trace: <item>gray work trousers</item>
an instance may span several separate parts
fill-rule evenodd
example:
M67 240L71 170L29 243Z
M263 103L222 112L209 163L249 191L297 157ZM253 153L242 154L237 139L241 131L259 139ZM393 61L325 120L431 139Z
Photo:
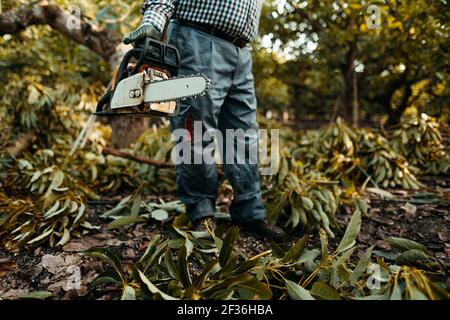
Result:
M175 46L179 51L181 59L180 75L203 73L211 80L211 86L207 93L203 96L182 101L179 105L180 113L171 119L171 131L182 128L191 131L196 121L201 121L202 130L218 130L225 138L227 129L239 129L257 132L246 137L245 142L245 149L257 150L259 129L256 119L256 108L257 104L255 95L251 53L249 47L240 48L227 41L187 26L181 26L176 22L172 21L169 26L169 43ZM246 223L264 218L266 214L261 195L258 166L257 162L225 161L227 151L236 146L225 145L222 149L223 169L226 177L233 188L234 196L230 209L231 217L235 223ZM193 221L205 217L215 215L215 205L218 189L218 178L215 164L199 163L182 163L176 165L176 177L178 198L186 205L189 218ZM232 158L237 159L237 153Z

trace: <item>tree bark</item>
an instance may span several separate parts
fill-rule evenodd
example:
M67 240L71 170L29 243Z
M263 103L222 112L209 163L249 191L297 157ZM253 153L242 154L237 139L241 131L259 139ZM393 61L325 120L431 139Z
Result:
M111 155L128 159L138 162L147 164L160 168L169 168L174 166L170 163L164 162L152 159L133 155L133 154L114 149L105 147L107 148L103 148L102 154L107 155Z
M119 64L125 54L132 46L122 44L121 37L111 30L105 29L85 21L81 18L76 16L56 5L49 4L47 0L43 0L33 5L25 5L9 11L0 14L0 36L7 34L15 34L20 32L33 25L47 25L78 43L85 46L107 61L112 69ZM131 118L115 117L108 120L112 128L112 138L114 147L119 148L127 147L131 143L135 141L138 136L148 128L148 119L144 118Z

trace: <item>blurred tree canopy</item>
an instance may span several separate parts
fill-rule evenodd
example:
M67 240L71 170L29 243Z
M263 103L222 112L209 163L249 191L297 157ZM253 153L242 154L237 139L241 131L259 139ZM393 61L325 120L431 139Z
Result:
M259 93L262 107L274 108L269 92L279 92L273 88L287 88L289 93L279 96L288 99L278 104L283 108L289 106L297 118L309 115L326 119L340 115L350 121L356 108L365 119L387 119L389 124L397 123L405 109L412 106L422 111L437 115L448 111L449 94L448 83L449 78L448 31L448 4L446 0L428 1L421 0L403 1L357 1L315 0L305 1L297 0L279 1L274 0L266 2L261 22L261 36L270 39L268 49L258 44L255 73L260 80ZM284 64L273 52L284 52ZM272 78L281 83L271 87Z

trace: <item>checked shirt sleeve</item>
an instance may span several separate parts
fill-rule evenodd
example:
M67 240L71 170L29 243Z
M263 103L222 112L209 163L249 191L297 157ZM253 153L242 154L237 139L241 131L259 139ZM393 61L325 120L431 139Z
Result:
M144 16L143 19L142 24L153 24L161 33L164 29L165 25L167 21L174 13L177 0L144 0L144 1L141 7L141 12Z

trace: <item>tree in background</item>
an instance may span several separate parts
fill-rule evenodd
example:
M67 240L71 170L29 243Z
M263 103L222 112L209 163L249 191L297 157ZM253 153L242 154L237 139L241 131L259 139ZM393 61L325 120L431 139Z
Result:
M274 45L281 44L281 49L287 49L289 60L276 68L276 77L289 86L291 106L297 115L303 116L308 113L313 113L320 117L335 118L338 114L357 125L361 113L365 118L383 118L387 115L387 124L396 124L407 107L414 106L423 111L438 114L448 109L448 28L446 24L446 0L429 2L421 0L407 1L377 1L289 0L287 1L269 1L261 23L263 34L270 35Z

